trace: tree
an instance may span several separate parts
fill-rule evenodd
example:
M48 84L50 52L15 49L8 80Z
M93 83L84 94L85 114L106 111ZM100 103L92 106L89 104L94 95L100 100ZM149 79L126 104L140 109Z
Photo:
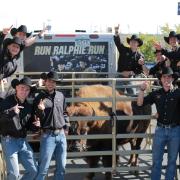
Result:
M144 34L140 34L139 36L143 41L143 46L140 47L141 52L143 53L145 57L145 61L151 62L154 61L154 53L155 49L153 48L153 44L156 40L158 37L156 35Z

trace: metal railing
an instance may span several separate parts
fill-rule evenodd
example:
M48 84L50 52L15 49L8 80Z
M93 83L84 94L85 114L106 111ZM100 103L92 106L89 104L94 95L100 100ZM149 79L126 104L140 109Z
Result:
M70 82L72 83L71 87L72 91L72 97L65 100L70 103L79 102L112 102L112 111L116 113L116 101L134 101L138 98L134 97L116 97L116 81L149 81L151 82L157 80L156 78L114 78L88 78L75 79L75 75L79 73L72 73L72 79L63 79L62 82ZM146 170L150 170L151 166L126 167L117 167L116 155L129 155L133 153L142 154L152 154L151 149L147 150L135 150L117 151L117 147L116 140L120 138L147 138L152 139L153 135L149 129L150 133L140 133L136 134L132 133L126 134L117 134L116 129L116 120L115 120L112 127L112 134L90 135L68 135L67 138L68 140L83 139L112 139L112 151L104 151L82 152L68 152L68 158L73 157L95 156L106 155L112 155L112 167L104 168L103 167L99 168L78 168L74 169L74 168L65 170L67 173L71 173L92 172L111 172L122 171L137 170L141 171ZM75 82L106 82L112 86L112 97L104 98L81 98L75 97L75 90L79 87L83 86L76 85ZM79 121L86 120L84 121L94 120L92 121L101 120L110 120L110 116L95 116L79 117L72 116L74 117L70 117L70 121ZM155 117L151 115L137 115L135 116L117 116L117 120L139 120L154 119ZM21 73L18 75L38 75L42 73ZM32 136L29 140L33 140ZM70 74L69 72L64 74ZM92 74L97 74L95 73L89 73ZM126 86L129 87L131 86Z

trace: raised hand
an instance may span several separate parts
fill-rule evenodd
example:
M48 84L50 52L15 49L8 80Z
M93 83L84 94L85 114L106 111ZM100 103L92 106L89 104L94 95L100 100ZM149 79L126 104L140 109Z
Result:
M118 24L119 25L114 27L115 33L116 34L120 33L119 32L119 29L120 25Z
M18 114L20 113L20 109L21 109L25 108L23 106L19 106L18 104L11 109L14 110L15 113Z
M140 85L140 89L143 91L145 91L147 89L148 85L147 81L145 81Z
M13 26L12 24L9 28L3 28L3 34L6 35L7 35Z
M44 111L45 107L44 102L45 101L41 99L38 105L38 109L39 109L43 111Z
M158 42L154 42L153 45L156 50L161 50L162 48L161 44Z

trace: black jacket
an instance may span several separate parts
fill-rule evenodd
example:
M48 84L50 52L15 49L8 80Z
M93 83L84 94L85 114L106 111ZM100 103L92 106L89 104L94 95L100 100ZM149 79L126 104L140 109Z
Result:
M162 54L164 55L170 60L171 64L171 68L172 68L174 72L179 72L180 74L180 68L177 67L177 64L180 60L180 47L177 47L176 50L172 51L174 50L170 50L162 49Z
M22 103L17 99L15 94L13 94L4 99L5 100L0 101L0 113L4 113L8 114L9 118L11 118L16 122L20 122L21 128L18 130L12 129L14 130L8 129L11 127L7 127L7 132L3 135L10 135L14 137L25 137L27 132L27 130L32 130L33 127L32 122L31 116L32 114L32 105L26 101L23 103ZM15 113L11 108L17 105L25 107L22 109L20 109L20 113L18 114Z
M164 68L166 66L165 61L161 61L163 62L159 62L156 64L151 68L150 67L149 74L149 75L153 75L154 77L158 77L156 76L161 72L162 68Z

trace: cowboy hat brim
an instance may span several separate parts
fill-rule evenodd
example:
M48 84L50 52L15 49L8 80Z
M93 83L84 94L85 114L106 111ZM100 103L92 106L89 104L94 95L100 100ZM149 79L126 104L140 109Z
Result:
M10 34L14 37L17 33L18 32L24 32L22 31L18 31L18 29L16 28L12 28L10 32ZM31 36L32 32L31 33L25 32L23 33L25 33L27 38Z
M180 34L176 34L175 36L165 37L164 38L165 41L168 45L169 43L169 38L174 37L176 37L179 41L180 39Z
M177 73L169 74L165 74L159 73L157 76L158 79L160 80L163 74L164 75L172 75L172 78L175 80L173 82L177 81L179 77L179 73L175 72Z
M13 43L19 45L20 49L20 51L23 50L24 46L22 43L23 42L16 42L12 39L10 38L6 38L3 42L3 49L6 49L8 45L13 44Z
M134 39L128 38L127 39L127 43L130 44L130 41L133 40L138 42L138 45L139 47L143 45L143 41L139 38Z
M48 80L47 79L57 82L59 82L59 78L58 74L54 71L51 71L45 75L44 73L44 80Z

